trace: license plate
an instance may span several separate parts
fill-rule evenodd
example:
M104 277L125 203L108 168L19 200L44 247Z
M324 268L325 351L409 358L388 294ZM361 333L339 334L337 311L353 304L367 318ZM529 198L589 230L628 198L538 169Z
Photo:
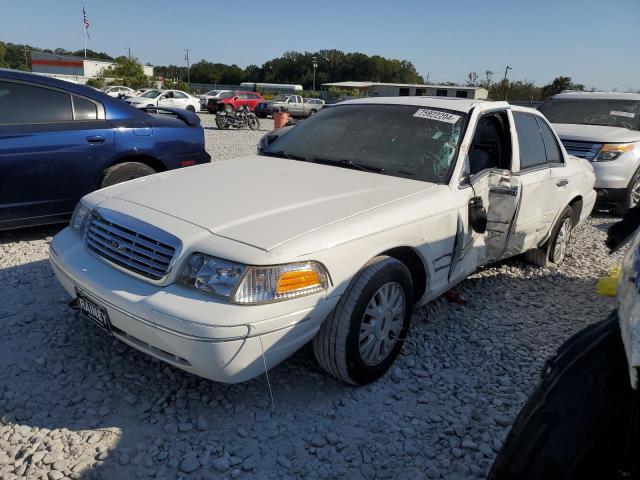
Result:
M83 315L111 335L111 326L108 314L106 308L98 304L84 295L80 290L76 288L76 294L78 299L80 310Z

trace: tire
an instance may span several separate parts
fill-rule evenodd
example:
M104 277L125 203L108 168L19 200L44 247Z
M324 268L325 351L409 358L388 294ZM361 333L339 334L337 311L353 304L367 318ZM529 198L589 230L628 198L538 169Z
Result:
M619 206L612 211L613 214L617 216L623 216L626 212L629 209L640 204L640 169L634 175L631 180L627 189L625 197L625 203Z
M115 165L105 170L101 186L103 188L120 183L142 177L156 173L155 170L147 165L137 162L127 162Z
M573 227L573 209L568 205L561 213L556 223L553 228L550 236L543 246L530 250L525 253L525 259L527 262L540 267L547 267L552 263L558 265L562 264L566 256L566 250L570 241L571 234ZM563 246L558 244L559 241L563 243Z
M252 115L247 119L249 129L254 131L255 130L259 130L260 128L260 123L257 117Z
M316 113L318 112L315 110L310 110L309 115L310 116L312 116Z
M624 456L625 446L630 431L638 433L631 428L634 407L640 397L631 389L627 363L616 311L608 319L585 328L566 341L544 367L541 381L523 407L513 425L489 473L488 480L563 480L637 478L637 471L625 476L619 475L619 471L628 470ZM637 455L637 450L630 449L631 456Z
M328 373L345 382L356 385L367 384L380 378L394 362L408 333L414 303L413 292L413 284L409 270L402 262L388 256L378 256L371 260L354 278L334 309L323 323L319 331L312 341L314 354L318 362ZM380 315L382 313L371 305L386 306L383 296L391 297L391 303L397 306L392 310L387 309L383 314L382 321L367 313L367 309ZM395 300L400 298L403 300L402 310Z
M196 112L195 108L191 105L188 105L186 108L186 110L191 112L194 113Z
M220 115L216 115L216 125L218 128L219 129L228 129L229 127L228 122L227 124L226 120L223 121Z

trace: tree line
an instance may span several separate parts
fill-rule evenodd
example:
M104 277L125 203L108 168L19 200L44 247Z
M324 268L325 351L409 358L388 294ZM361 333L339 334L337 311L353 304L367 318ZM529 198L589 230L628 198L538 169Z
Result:
M315 52L285 52L282 56L268 60L260 66L250 65L244 68L234 64L230 65L202 60L192 65L188 72L186 66L172 65L154 67L155 76L173 84L179 84L189 79L193 83L235 85L245 82L301 84L305 90L312 90L315 62L316 66L315 82L317 90L322 83L348 81L363 81L424 84L424 80L410 61L354 52L346 53L340 50L332 49ZM539 86L528 80L494 80L494 72L488 70L482 76L470 71L464 84L468 86L481 86L489 90L489 98L497 100L506 99L510 100L539 101L563 90L584 90L584 85L573 82L570 77L559 76L547 85ZM0 42L0 67L30 71L32 49L60 55L84 56L84 50L71 51L60 48L52 49L39 49L26 45ZM115 70L126 84L141 86L145 81L142 71L135 68L136 59L130 59L124 56L115 58L104 52L87 50L87 57L116 62ZM444 82L449 85L460 85L454 82Z

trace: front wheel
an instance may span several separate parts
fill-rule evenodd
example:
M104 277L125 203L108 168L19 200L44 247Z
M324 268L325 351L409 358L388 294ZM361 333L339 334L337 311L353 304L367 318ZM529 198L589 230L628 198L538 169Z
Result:
M376 380L384 374L394 362L400 351L408 332L414 303L412 278L409 271L403 263L391 257L380 256L371 260L354 279L330 315L324 322L312 343L315 356L318 362L326 371L344 382L355 384L365 384Z
M216 115L216 126L220 129L228 129L229 127L228 122L227 124L226 116L218 115Z
M248 119L248 127L252 130L259 130L260 126L260 123L257 117L253 115L250 115Z
M533 249L525 253L525 258L528 262L541 267L548 267L551 262L557 265L562 264L565 259L567 250L569 245L573 228L573 209L568 205L562 212L552 230L550 237L544 245L538 248Z

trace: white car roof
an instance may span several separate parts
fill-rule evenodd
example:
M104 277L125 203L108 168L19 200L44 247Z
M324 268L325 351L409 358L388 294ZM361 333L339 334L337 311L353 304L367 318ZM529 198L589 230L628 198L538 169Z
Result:
M571 91L567 91L553 96L552 98L563 99L595 99L626 100L640 101L640 94L636 93L607 92L593 92Z
M401 105L421 107L428 107L458 111L468 113L473 107L480 106L494 108L505 108L510 106L507 102L501 101L489 101L448 97L439 97L418 96L414 97L371 97L345 101L340 104L384 104Z

